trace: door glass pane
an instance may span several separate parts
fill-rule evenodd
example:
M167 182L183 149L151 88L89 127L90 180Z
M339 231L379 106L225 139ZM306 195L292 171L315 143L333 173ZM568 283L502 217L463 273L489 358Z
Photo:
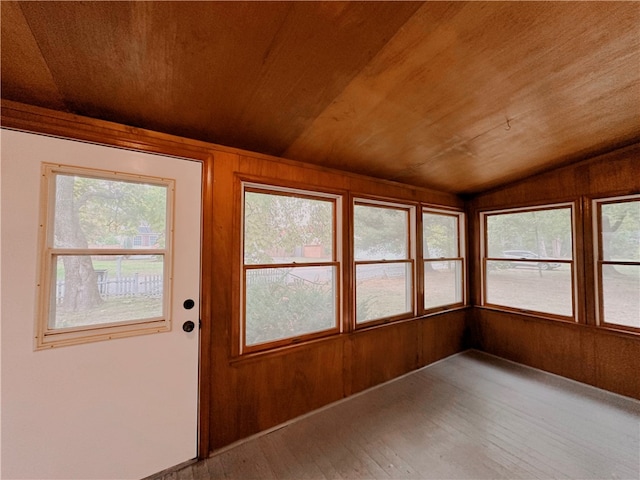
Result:
M61 248L165 248L166 236L167 187L142 183L137 183L108 179L102 179L63 174L56 174L56 190L53 247Z
M245 345L253 345L317 332L337 327L337 311L336 266L301 266L289 268L258 268L246 270L245 293L246 297L245 328Z
M423 213L423 229L424 233L423 240L423 252L424 258L450 258L459 256L458 249L458 218L450 215L446 215L430 213Z
M452 304L461 303L463 295L462 288L462 261L430 261L425 263L425 270L424 274L425 284L424 301L426 309Z
M604 317L605 322L613 324L640 328L640 265L602 265L603 295Z
M134 255L130 256L116 255L55 255L54 259L53 284L48 325L50 329L60 329L120 322L163 318L163 303L164 255Z
M356 260L391 260L408 258L408 244L409 214L407 210L387 207L379 207L359 205L354 206L354 252Z
M412 272L411 263L405 262L396 263L356 265L356 319L357 323L404 314L412 311L412 289L411 284Z
M527 310L566 316L573 316L571 269L569 264L561 264L557 267L544 269L529 262L505 261L487 261L486 284L486 303Z
M333 219L334 201L305 198L294 196L246 191L245 195L244 210L244 264L305 263L333 260L333 248L334 228Z
M601 218L602 238L603 260L618 261L640 261L640 201L631 201L612 204L603 204L601 207Z

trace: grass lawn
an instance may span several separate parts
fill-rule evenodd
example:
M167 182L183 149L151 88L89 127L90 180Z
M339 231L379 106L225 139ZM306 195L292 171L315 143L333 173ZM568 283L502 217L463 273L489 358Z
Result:
M137 273L143 275L157 275L163 273L163 264L162 257L154 257L144 256L124 258L119 261L116 256L111 260L93 260L93 268L97 271L106 271L108 278L114 278L118 276L118 269L120 272L120 276L131 276ZM57 267L57 275L58 279L64 279L64 272L63 263L60 256Z
M162 315L162 298L158 297L149 297L138 296L134 297L115 297L104 300L101 304L89 309L80 310L74 312L65 310L59 307L56 309L55 318L55 328L68 328L82 326L99 325L109 323L138 320L161 317Z

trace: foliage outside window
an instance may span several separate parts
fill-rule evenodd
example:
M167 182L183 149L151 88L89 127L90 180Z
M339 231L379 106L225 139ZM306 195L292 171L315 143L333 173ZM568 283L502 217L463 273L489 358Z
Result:
M355 302L356 324L411 316L414 312L414 252L410 239L416 235L413 220L415 209L411 206L359 199L354 202L353 223L354 257L355 263Z
M597 313L599 324L640 330L640 195L594 200L594 234L596 249L596 274L598 289L597 301L598 305Z
M424 272L424 306L425 310L441 307L462 304L464 300L464 264L461 229L463 222L463 214L432 209L423 209L423 250Z
M573 207L570 203L530 209L518 209L482 213L484 233L483 257L484 277L483 304L519 310L545 313L559 318L574 319Z
M340 196L291 189L270 187L247 183L243 185L243 322L242 341L243 353L339 331L339 287L340 254L337 240L339 236L337 218Z
M39 305L36 327L36 349L52 346L169 329L168 308L168 284L170 260L170 209L173 184L169 181L45 164L43 168L42 198L46 199L42 212ZM153 236L154 243L145 247L134 240L146 236L141 231Z

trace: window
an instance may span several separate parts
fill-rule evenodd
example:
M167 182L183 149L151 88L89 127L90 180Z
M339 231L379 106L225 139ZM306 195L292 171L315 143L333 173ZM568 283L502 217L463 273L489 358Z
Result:
M36 326L36 349L59 345L169 329L168 304L170 253L171 210L172 181L45 164L43 168L42 198L49 199L42 205L39 304ZM141 223L152 225L159 236L154 248L131 248Z
M519 310L543 313L563 319L574 319L574 287L573 204L562 204L536 208L509 210L482 213L483 237L483 266L484 272L483 305L496 306Z
M328 334L339 332L340 306L339 283L340 273L339 222L340 196L285 188L269 187L256 184L243 183L243 265L242 352L249 352Z
M356 324L381 320L409 317L414 314L414 246L410 239L415 237L415 227L413 219L415 215L415 207L371 200L356 199L354 204L353 225L355 272L355 302Z
M441 307L464 304L464 274L465 270L462 228L464 217L462 213L425 208L422 213L423 225L424 293L424 306L425 310Z
M597 288L597 316L599 324L627 328L640 329L640 195L594 200L594 229Z

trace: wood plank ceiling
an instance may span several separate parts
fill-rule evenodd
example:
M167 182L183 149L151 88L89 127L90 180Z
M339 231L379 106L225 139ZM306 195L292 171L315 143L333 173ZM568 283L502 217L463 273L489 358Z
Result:
M3 98L78 114L460 194L475 193L557 166L640 140L640 3L636 2L224 2L2 2L1 75Z

